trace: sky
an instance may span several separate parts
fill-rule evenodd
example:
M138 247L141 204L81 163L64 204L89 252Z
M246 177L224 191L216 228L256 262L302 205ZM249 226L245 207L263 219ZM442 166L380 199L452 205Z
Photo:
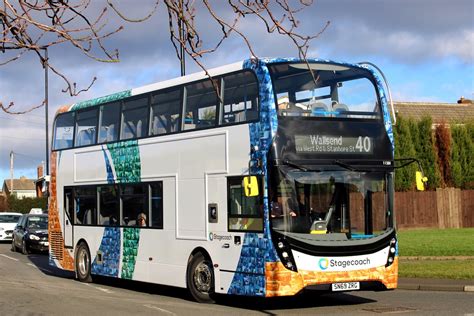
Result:
M398 101L455 103L461 96L474 100L474 2L470 0L380 0L376 1L364 0L315 0L312 6L306 8L297 15L300 22L298 32L304 34L317 34L329 20L329 27L316 39L311 42L308 56L347 62L370 61L382 69L389 82L394 100ZM152 18L142 23L123 23L110 11L108 18L110 29L119 25L124 25L124 30L107 39L103 44L111 50L119 49L120 63L101 63L88 58L68 44L57 46L49 50L50 62L81 87L86 87L95 76L96 81L89 91L73 97L61 92L65 84L56 76L49 73L49 128L50 134L54 114L59 107L164 80L180 76L180 64L168 39L167 14L160 6ZM36 178L36 168L45 158L45 114L44 107L23 115L10 115L0 112L0 185L10 177L10 151L15 152L14 177ZM5 105L14 100L15 110L19 111L41 103L44 97L44 71L33 54L26 54L16 62L1 66L5 58L0 51L0 99ZM267 34L263 24L256 19L246 18L239 25L239 30L247 35L256 55L260 57L297 57L297 49L284 37L277 34ZM234 36L226 40L217 52L204 58L203 62L208 69L247 59L251 55L243 42ZM205 45L211 46L217 34L216 26L202 8L197 7L196 22ZM152 6L152 1L142 1L138 7L134 0L120 1L120 9L130 17L137 18L145 15ZM216 12L223 16L231 16L227 2L214 0ZM200 70L187 59L187 74ZM94 1L93 6L103 6L106 1Z

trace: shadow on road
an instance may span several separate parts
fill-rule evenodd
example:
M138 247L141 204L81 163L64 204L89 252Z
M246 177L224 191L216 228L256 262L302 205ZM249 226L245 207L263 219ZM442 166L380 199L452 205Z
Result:
M31 262L33 264L41 271L45 274L47 275L65 278L73 279L74 277L74 272L66 271L63 270L49 264L49 258L47 253L32 253L28 255L28 258Z
M258 298L254 297L217 295L216 300L216 304L254 311L259 311L271 315L273 310L288 310L306 308L337 306L357 305L371 303L376 301L345 293L323 293L319 291L308 290L299 295L291 297ZM155 295L166 296L189 301L194 301L186 289L135 281L98 276L94 276L94 283L102 285ZM65 271L49 265L48 254L33 253L28 255L28 259L44 274L63 278L74 279L74 272Z

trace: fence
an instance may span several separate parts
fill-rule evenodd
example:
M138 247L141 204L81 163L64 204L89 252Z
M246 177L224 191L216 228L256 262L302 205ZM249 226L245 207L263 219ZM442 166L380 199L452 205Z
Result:
M395 192L395 213L398 228L451 228L474 227L474 190L462 190L454 188L448 188L444 189L437 189L436 191L414 192Z

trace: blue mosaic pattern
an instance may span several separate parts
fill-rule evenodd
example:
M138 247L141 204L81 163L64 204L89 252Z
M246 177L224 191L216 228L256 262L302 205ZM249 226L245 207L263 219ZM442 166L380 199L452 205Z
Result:
M113 161L113 166L115 170L116 180L117 183L135 183L141 181L141 163L139 149L137 140L130 140L114 143L106 144L109 151ZM109 179L109 172L108 177Z
M71 107L71 111L74 111L106 103L123 99L124 98L131 96L131 90L127 90L125 91L124 91L105 96L97 98L76 103Z
M120 253L121 236L120 232L120 228L116 227L105 227L103 236L99 250L102 254L102 263L97 263L97 256L91 266L92 274L96 274L105 276L118 277L119 273Z
M140 235L140 228L123 228L123 248L122 261L121 278L126 279L133 279L133 275L135 267L137 252L138 254L138 247Z
M114 177L113 173L112 166L106 152L105 146L103 145L102 144L102 149L106 166L107 178L107 183L112 184L114 183Z
M241 254L238 265L237 271L234 276L232 283L228 291L228 294L235 294L253 296L265 296L265 259L267 250L271 247L268 243L272 243L269 239L263 238L259 238L258 234L254 233L246 233L244 239Z
M245 233L240 259L228 293L233 294L255 296L265 296L265 263L278 261L277 255L272 245L270 234L269 221L265 221L263 238L255 233ZM278 126L277 116L272 83L268 69L263 62L255 60L246 60L243 65L243 69L251 69L256 73L259 83L260 119L260 123L253 123L249 125L250 141L251 146L258 149L251 154L251 173L267 176L267 154L270 148ZM264 196L264 210L265 218L268 218L269 211L268 202L268 179L265 179ZM257 168L257 160L262 161L262 169Z
M385 128L387 132L387 135L391 143L392 147L392 154L394 155L395 146L394 142L394 138L391 119L388 107L387 97L386 97L381 80L376 75L373 71L369 69L371 71L375 78L378 91L380 96L383 116Z

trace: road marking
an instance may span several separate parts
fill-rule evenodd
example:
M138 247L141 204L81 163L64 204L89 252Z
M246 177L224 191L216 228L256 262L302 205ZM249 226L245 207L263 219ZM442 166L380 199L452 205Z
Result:
M2 256L11 260L18 261L20 260L15 258L14 258L4 254L0 254L0 256Z
M86 283L80 283L87 286L92 287L96 289L106 293L109 294L113 294L114 292L108 289L103 288Z
M178 315L172 312L158 307L150 304L144 304L143 306L148 308L151 309L160 311L170 315Z

